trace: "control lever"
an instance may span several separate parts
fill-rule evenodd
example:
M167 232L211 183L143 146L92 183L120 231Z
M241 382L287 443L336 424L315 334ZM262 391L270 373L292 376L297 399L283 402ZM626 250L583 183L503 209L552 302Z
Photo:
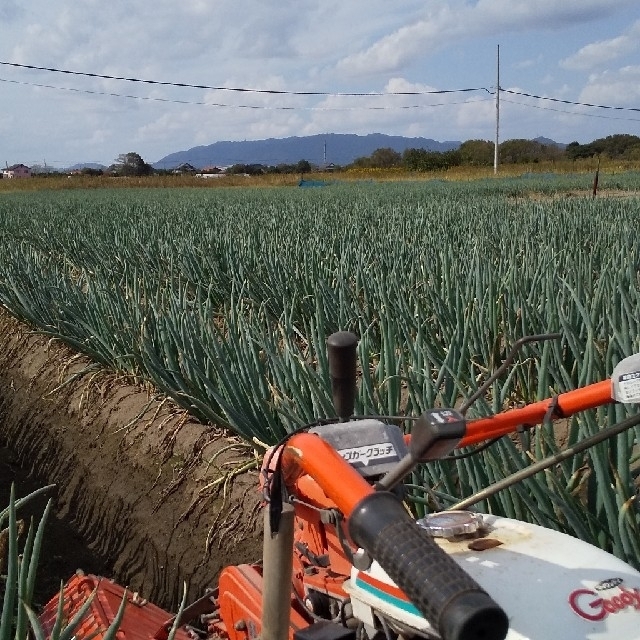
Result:
M342 422L348 421L354 413L356 387L356 363L357 359L356 350L358 339L355 334L345 331L341 331L331 334L327 340L329 366L333 403L337 415Z
M455 448L466 433L466 420L458 411L451 409L432 409L424 412L412 426L409 453L390 471L376 484L376 490L383 491L391 491L410 472L417 463L442 458L447 455Z

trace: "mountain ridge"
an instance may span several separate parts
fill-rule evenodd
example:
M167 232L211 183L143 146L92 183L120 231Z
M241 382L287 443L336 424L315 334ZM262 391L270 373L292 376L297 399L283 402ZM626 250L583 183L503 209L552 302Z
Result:
M431 151L443 152L456 149L461 145L461 141L448 141L440 142L429 138L417 137L413 138L376 133L364 135L331 133L308 136L294 136L280 139L274 138L250 141L220 141L207 145L197 146L187 150L171 153L151 165L157 169L172 169L186 162L199 169L209 166L225 167L236 164L261 164L274 166L280 164L292 164L304 159L320 167L326 164L346 165L361 157L367 157L380 148L391 148L400 153L410 148L421 148Z

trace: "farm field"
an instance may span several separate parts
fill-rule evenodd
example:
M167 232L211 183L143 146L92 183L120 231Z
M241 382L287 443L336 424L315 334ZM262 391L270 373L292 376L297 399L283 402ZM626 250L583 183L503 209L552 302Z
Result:
M640 173L601 175L599 197L591 197L592 175L540 175L469 182L444 181L336 184L323 188L113 189L0 193L0 305L18 321L88 357L81 367L59 364L60 390L48 389L46 403L68 390L63 381L85 384L102 369L161 392L204 433L224 427L249 444L234 458L236 470L251 466L253 454L305 423L332 414L324 341L336 329L354 330L360 338L358 353L362 368L356 413L417 414L431 406L452 406L469 396L504 359L512 343L523 336L559 331L562 340L527 346L511 370L468 414L479 416L609 377L617 361L639 350ZM637 434L632 431L491 498L483 508L565 531L606 548L634 565L640 566L640 519L635 504L634 447ZM550 425L515 442L505 438L473 457L426 466L411 479L417 511L424 508L424 484L434 485L442 499L473 493L559 447ZM625 407L613 406L567 421L563 437L570 444L627 415ZM122 427L137 416L123 415ZM219 468L218 479L231 467Z

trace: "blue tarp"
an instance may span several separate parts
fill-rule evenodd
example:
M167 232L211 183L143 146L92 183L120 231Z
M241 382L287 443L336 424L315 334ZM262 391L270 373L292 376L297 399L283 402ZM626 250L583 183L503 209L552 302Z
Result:
M298 184L299 187L309 188L310 187L322 187L327 186L332 183L322 180L309 180L301 179Z

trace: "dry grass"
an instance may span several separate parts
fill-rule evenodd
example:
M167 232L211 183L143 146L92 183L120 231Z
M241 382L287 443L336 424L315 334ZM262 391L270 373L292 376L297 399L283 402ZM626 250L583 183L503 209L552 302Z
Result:
M296 186L301 176L297 174L269 174L258 176L227 176L216 179L203 179L188 175L176 175L133 177L125 177L66 175L43 177L19 180L0 180L0 192L79 189L124 188L167 188L188 187L207 188L259 186L263 187ZM352 169L330 173L321 172L305 174L304 179L347 182L352 181L373 180L377 182L400 181L427 181L434 180L467 181L495 178L493 167L460 166L447 170L421 173L406 171L402 169ZM526 173L539 174L572 174L576 173L594 174L598 165L596 157L574 161L567 160L520 165L503 165L499 167L498 178L519 176ZM627 171L640 171L640 161L621 161L601 160L600 173L610 175Z
M251 177L239 176L228 176L218 179L201 179L194 176L182 175L130 177L93 176L73 175L75 176L60 175L17 180L0 180L0 192L12 192L25 191L116 188L172 188L187 187L210 188L246 186L278 186L297 185L299 178L293 175L280 175Z

